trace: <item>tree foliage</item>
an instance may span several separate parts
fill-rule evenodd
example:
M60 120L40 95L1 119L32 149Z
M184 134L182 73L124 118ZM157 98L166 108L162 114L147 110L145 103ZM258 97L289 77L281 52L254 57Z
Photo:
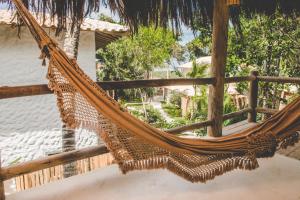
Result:
M195 24L195 27L197 27L198 31L194 40L190 41L187 45L187 48L190 54L190 58L193 59L203 56L207 56L210 55L211 51L212 37L211 39L212 34L212 30L208 27L203 27L203 25L201 24Z
M112 23L120 23L115 20L110 16L106 15L102 13L99 15L99 20Z
M294 16L287 17L277 12L270 16L258 15L254 15L251 19L247 18L241 17L241 34L237 33L233 27L229 27L228 42L228 52L226 68L226 76L242 76L249 75L251 70L258 70L260 75L271 76L281 76L300 77L300 29L298 28L300 24L300 19ZM283 88L289 85L285 85L268 83L260 83L260 106L263 106L273 108L278 108L279 104L284 99L280 99L280 94ZM198 30L205 32L202 34L189 44L201 44L197 46L201 49L200 50L190 49L194 55L200 55L196 53L210 49L211 45L202 45L210 42L211 35L211 31L203 29L200 23ZM248 86L244 83L238 85L238 91L241 93L246 93ZM202 43L197 40L201 39Z
M228 75L242 75L249 74L250 69L254 69L258 70L260 75L265 76L279 76L300 77L300 61L299 57L300 53L300 29L298 28L300 24L300 19L296 17L290 17L288 18L276 12L273 16L262 16L256 15L252 20L242 19L242 37L238 37L233 30L230 30L229 35L227 70ZM266 83L260 82L260 106L278 109L280 101L285 101L280 98L280 94L284 88L288 89L288 85L285 85L273 83Z
M136 35L122 38L110 44L104 49L99 49L97 52L97 58L104 64L99 73L100 80L127 80L148 78L150 72L155 68L164 66L172 57L178 53L178 44L172 32L163 30L162 28L146 27L141 27Z
M122 80L149 79L154 68L163 67L173 58L181 56L181 48L176 39L171 31L168 31L158 27L157 28L153 27L141 27L138 33L130 37L124 37L116 41L111 43L104 49L99 49L97 52L96 57L100 60L101 66L97 73L98 79L106 81L111 80ZM150 94L154 91L150 89L144 90L115 91L115 99L121 96L128 99L129 97L138 98L145 98L152 95Z

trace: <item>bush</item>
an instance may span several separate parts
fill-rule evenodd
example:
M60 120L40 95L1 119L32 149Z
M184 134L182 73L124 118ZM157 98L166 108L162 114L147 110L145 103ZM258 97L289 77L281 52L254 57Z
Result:
M200 128L202 129L197 129L193 132L196 133L197 136L206 136L207 134L207 128Z
M182 118L175 118L172 122L168 123L166 127L165 128L169 129L181 126L188 124L188 120L186 120Z
M237 109L232 100L231 96L230 96L227 94L225 94L224 99L224 114L229 114L227 113L235 112ZM232 119L226 120L223 122L224 126L227 126L246 119L247 115L248 114L244 114L244 115L237 117L236 117Z
M175 105L179 107L181 107L181 98L183 95L177 92L172 92L170 98L170 103Z
M163 109L169 116L173 118L177 117L181 117L181 108L178 106L173 104L163 103L162 102L162 107Z
M146 117L143 108L143 107L141 104L137 105L137 104L130 105L131 108L135 108L130 110L131 114L143 121L148 123L158 128L163 128L165 127L167 123L166 122L163 118L158 110L153 108L152 106L146 105Z

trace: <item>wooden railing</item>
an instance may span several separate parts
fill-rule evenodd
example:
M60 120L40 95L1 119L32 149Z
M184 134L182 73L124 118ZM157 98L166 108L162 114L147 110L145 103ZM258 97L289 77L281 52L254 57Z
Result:
M184 85L207 85L216 83L214 78L199 78L189 79L183 78L181 79L159 79L143 80L121 81L113 81L97 82L98 85L105 90L126 89L142 88L159 87L169 86ZM13 98L18 97L31 96L40 95L51 94L52 92L45 83L38 85L18 86L10 87L8 86L0 87L0 99ZM230 83L246 81L251 81L255 79L255 77L249 76L243 77L230 77L225 79L225 83Z
M44 169L63 164L99 155L110 152L105 146L96 146L58 154L6 167L2 167L0 162L0 200L4 200L4 181L21 175ZM258 76L257 72L252 72L250 76L242 77L231 77L225 79L225 83L230 83L246 81L250 81L249 100L249 107L239 111L223 115L223 120L230 119L248 113L248 118L249 122L255 122L257 113L264 113L273 114L277 111L275 110L257 107L258 89L258 81L270 82L285 83L300 84L300 78L274 77ZM159 87L175 85L200 85L215 84L215 78L199 78L195 79L165 79L145 80L125 81L103 82L97 82L102 88L107 90L122 89L140 88L155 87ZM51 92L46 85L33 85L29 86L5 87L0 87L0 99L38 95L51 94ZM200 122L167 130L169 133L180 133L188 130L192 130L210 126L215 122L207 120L209 121Z

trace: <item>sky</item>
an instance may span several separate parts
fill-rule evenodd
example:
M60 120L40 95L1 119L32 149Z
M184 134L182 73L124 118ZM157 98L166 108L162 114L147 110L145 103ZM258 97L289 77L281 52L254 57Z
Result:
M183 45L189 42L194 39L194 35L192 30L189 28L185 26L183 26L182 29L183 34L182 39L182 41L180 43Z
M0 7L1 11L2 9L6 9L8 7L7 4L0 3Z

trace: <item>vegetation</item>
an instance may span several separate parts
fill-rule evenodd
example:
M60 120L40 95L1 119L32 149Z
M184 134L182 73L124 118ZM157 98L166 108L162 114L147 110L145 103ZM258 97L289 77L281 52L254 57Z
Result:
M127 80L149 78L152 70L157 67L164 67L173 56L177 56L177 50L180 49L175 37L170 31L166 31L161 28L148 27L140 27L138 34L131 37L126 37L122 38L117 41L110 44L105 49L99 49L97 52L97 58L104 64L98 74L99 79L104 80Z
M193 86L194 90L194 95L192 99L193 100L192 109L190 115L190 119L205 120L207 117L207 111L208 105L207 98L207 86L202 86L204 85L198 86L200 85L195 85ZM193 78L197 78L206 77L207 75L207 73L208 65L201 65L197 64L195 60L193 62L192 71L187 74L188 77Z
M300 49L299 43L300 29L296 29L300 24L300 19L295 17L287 18L278 13L268 16L259 16L254 15L252 19L241 17L241 29L239 33L232 25L229 29L228 44L228 53L226 69L226 76L242 76L249 75L250 71L254 70L258 70L260 75L277 76L300 76L300 61L299 57ZM160 72L153 72L155 68L164 67L170 64L172 58L182 59L183 54L182 50L173 34L160 28L155 29L154 27L147 28L141 27L138 34L128 38L123 38L111 44L105 49L98 50L97 57L104 65L98 73L99 80L120 80L147 79L152 77L153 73L163 76ZM139 118L161 128L172 128L176 126L202 121L207 119L208 106L208 93L207 86L199 86L195 85L192 100L191 108L186 116L182 116L181 109L181 102L182 94L175 92L172 93L168 103L162 102L163 110L174 120L170 123L166 123L158 111L153 108L148 106L141 109L132 111ZM210 55L211 51L211 39L212 31L208 26L204 26L199 19L200 24L194 23L197 37L186 46L189 53L189 57L193 62L192 70L186 76L194 78L207 77L208 65L199 65L194 61L197 57ZM260 83L259 106L278 109L280 102L288 101L279 97L283 89L289 89L289 85L284 85L273 83ZM122 96L121 100L126 102L131 101L143 102L147 100L146 96L150 96L156 92L153 90L131 90L125 91L115 91L118 96ZM231 97L225 91L224 108L225 114L237 111L237 108ZM241 94L247 95L248 89L248 83L239 83L236 87L237 91ZM240 117L224 121L224 125L228 125L246 119L246 115ZM181 76L180 71L173 74L169 73L169 76ZM200 135L205 134L205 130L200 130L196 133Z
M175 118L181 117L181 110L180 106L177 105L172 103L160 102L162 103L162 107L163 109L170 117Z
M97 79L106 81L111 80L123 80L146 79L151 78L153 69L166 66L170 59L176 57L180 58L180 47L172 32L150 26L152 27L140 27L138 34L134 35L131 37L124 37L110 44L104 49L98 49L96 56L102 64L101 68L97 73ZM137 90L115 91L114 98L117 99L120 97L127 98L134 97L147 99L147 96L151 96L153 90L149 89L145 90Z
M145 106L146 110L146 112L144 112L144 109L142 104L130 104L130 106L126 106L130 109L129 110L133 115L141 120L146 122L158 128L163 128L167 127L166 122L161 115L158 110L154 109L153 106L149 105L147 105Z
M260 75L271 76L286 76L299 77L300 73L300 61L299 56L300 50L299 46L300 38L300 29L298 28L300 24L300 19L295 17L293 18L287 18L280 14L277 13L272 16L256 16L251 20L242 19L243 28L242 31L242 37L237 37L233 32L233 30L230 31L229 50L229 57L227 67L227 72L231 75L239 71L237 75L249 74L250 69L254 69L258 70ZM260 82L260 91L259 102L260 106L276 109L278 109L280 102L285 101L280 98L283 89L289 89L289 85L284 85L273 83L266 83Z
M300 46L300 29L298 28L300 24L300 19L296 17L292 17L288 18L277 12L270 16L254 15L252 19L241 17L241 32L237 32L234 27L229 27L228 46L228 53L226 69L226 76L242 76L249 75L251 70L258 70L260 75L271 76L282 76L299 77L300 73L300 58L299 60ZM283 85L274 83L266 83L260 82L259 102L259 106L278 109L280 102L285 102L286 100L281 98L281 93L284 89L288 90L290 88L288 84ZM197 38L188 44L188 48L192 57L207 55L211 50L211 29L205 28L200 24L195 24L196 30L198 30L198 34ZM248 83L241 83L236 86L239 93L247 95L248 87ZM225 104L225 114L227 109Z
M101 13L99 17L99 20L108 22L113 23L120 23L116 21L113 19L113 18L102 13Z
M179 118L173 118L175 119L171 122L167 124L166 128L170 129L173 128L185 125L192 123L194 123L181 117L177 117Z
M203 27L203 24L199 24L197 22L194 26L197 31L197 35L196 38L187 44L187 48L190 54L190 58L193 59L203 56L207 56L210 55L211 51L212 40L211 35L212 37L212 32L210 28L208 27Z

